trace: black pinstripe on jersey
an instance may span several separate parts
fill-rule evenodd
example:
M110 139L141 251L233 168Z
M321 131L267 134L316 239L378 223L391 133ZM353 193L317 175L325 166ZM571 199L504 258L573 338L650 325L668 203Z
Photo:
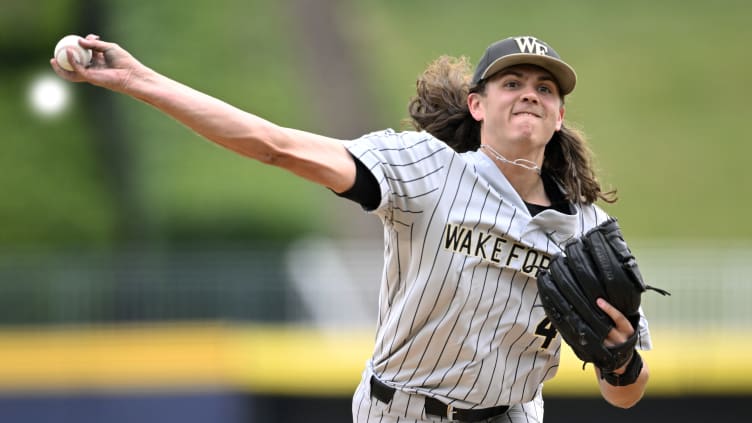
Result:
M403 392L428 395L462 408L515 404L531 401L539 391L540 385L557 372L560 344L559 336L547 341L535 332L546 316L539 304L534 275L568 238L577 236L607 218L607 214L594 205L578 206L575 214L565 214L555 210L547 210L533 216L493 162L481 152L457 153L427 133L409 132L398 133L388 130L367 135L345 145L373 173L381 189L381 204L374 212L384 223L385 251L375 348L369 366L378 377ZM648 333L641 336L649 342Z

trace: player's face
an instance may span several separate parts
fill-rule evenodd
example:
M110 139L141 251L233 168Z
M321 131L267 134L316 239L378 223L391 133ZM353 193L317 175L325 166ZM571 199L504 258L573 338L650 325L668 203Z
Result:
M556 131L560 129L563 121L564 109L558 87L550 74L542 68L528 65L512 66L501 71L488 81L484 94L478 94L475 100L469 99L470 109L476 119L482 122L481 137L492 138L485 142L501 143L510 142L525 142L530 147L544 147Z

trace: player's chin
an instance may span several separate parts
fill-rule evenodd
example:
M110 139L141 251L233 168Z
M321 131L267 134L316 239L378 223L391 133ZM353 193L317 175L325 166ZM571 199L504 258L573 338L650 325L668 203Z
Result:
M532 125L522 125L517 127L512 136L511 139L517 142L517 143L526 144L533 148L538 147L544 147L553 136L553 132L549 133L538 126Z

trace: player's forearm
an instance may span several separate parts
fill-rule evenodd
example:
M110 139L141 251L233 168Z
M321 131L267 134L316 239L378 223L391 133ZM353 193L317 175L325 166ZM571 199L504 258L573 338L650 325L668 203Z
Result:
M624 386L614 386L610 384L604 379L601 378L598 369L596 369L596 376L598 380L601 393L604 399L614 406L622 408L629 408L635 405L642 397L645 391L649 377L649 371L646 363L643 362L643 367L638 377L634 383Z
M340 192L350 188L354 179L354 163L340 141L320 135L282 127L180 83L144 67L124 85L123 93L149 104L175 119L210 141L243 155L290 171L306 179Z
M239 109L229 104L164 76L147 68L137 70L124 87L124 93L151 105L182 123L203 137L222 146L249 157L266 162L273 161L274 149L284 149L283 129L268 121Z

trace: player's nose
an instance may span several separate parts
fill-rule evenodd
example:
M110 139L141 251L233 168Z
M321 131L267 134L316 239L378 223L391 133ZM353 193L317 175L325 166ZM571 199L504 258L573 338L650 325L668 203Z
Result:
M537 104L539 101L537 94L534 90L526 90L526 91L522 93L521 98L520 96L521 101L526 102Z

